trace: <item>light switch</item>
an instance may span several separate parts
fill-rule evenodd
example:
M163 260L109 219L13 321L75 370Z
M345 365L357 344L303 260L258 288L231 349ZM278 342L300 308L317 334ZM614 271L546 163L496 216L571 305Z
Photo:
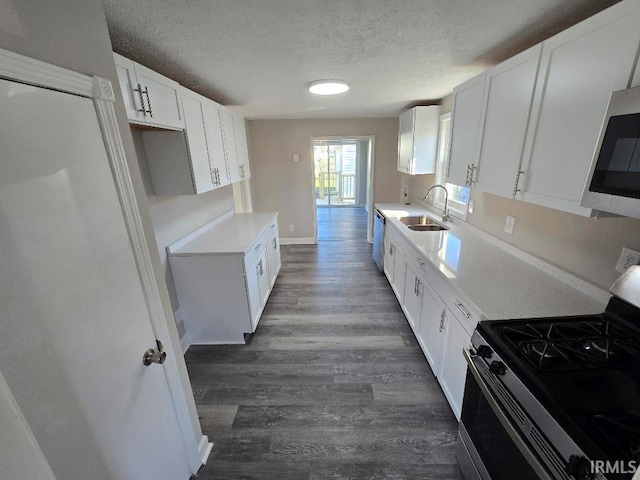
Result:
M511 235L513 232L514 227L515 223L515 217L508 215L507 214L504 230L507 233Z

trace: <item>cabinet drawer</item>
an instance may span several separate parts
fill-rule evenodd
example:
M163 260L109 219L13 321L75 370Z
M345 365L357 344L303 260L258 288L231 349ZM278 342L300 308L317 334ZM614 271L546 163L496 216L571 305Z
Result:
M459 293L452 287L448 283L444 277L434 268L430 266L428 262L418 255L413 255L408 259L417 264L420 271L433 289L443 301L469 335L472 334L478 322L483 318L480 311L466 296Z
M245 271L251 266L254 265L257 260L266 247L268 243L272 238L275 233L276 237L278 234L277 217L274 217L266 228L254 242L245 255L244 261Z

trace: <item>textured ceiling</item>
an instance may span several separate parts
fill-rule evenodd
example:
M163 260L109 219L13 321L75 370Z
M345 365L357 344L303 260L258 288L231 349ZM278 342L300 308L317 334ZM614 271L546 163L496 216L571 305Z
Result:
M174 0L103 0L114 50L177 81L187 87L226 105L231 105L248 118L345 118L397 116L402 108L440 99L451 93L453 87L489 67L618 1L611 0ZM324 78L339 78L351 83L351 91L335 97L315 97L306 90L309 82Z

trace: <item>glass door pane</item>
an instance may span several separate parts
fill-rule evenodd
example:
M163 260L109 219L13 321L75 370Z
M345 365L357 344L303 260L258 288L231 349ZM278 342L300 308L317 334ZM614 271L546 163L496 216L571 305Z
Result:
M355 206L357 202L358 184L358 175L362 170L357 165L361 161L358 142L336 140L338 141L314 141L315 181L316 206Z

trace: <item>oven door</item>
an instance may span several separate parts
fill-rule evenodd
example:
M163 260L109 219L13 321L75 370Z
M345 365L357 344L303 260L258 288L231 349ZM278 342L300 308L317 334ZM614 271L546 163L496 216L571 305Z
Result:
M460 427L457 454L461 469L466 480L514 480L553 480L526 441L521 435L484 381L474 362L482 360L476 360L466 348L464 353L469 365L467 373Z

